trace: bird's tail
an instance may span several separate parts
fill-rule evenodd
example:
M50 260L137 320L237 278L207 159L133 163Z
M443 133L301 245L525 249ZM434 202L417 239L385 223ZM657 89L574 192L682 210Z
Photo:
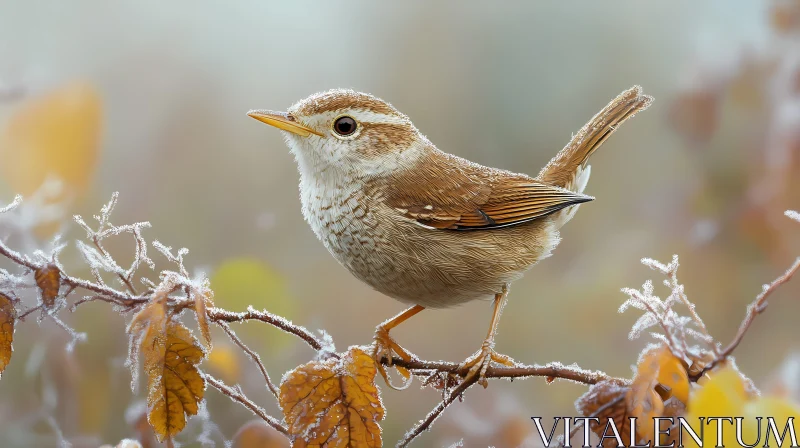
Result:
M640 86L634 86L619 95L589 121L571 140L538 174L537 180L547 184L564 188L578 193L582 193L589 179L591 167L587 165L588 159L623 122L650 106L653 100L652 96L644 95ZM573 205L561 211L556 220L556 224L559 228L573 217L579 205Z
M620 125L638 112L647 108L652 102L652 97L642 94L641 86L634 86L619 95L589 121L553 159L545 166L537 176L537 180L547 184L564 188L581 193L588 180L588 171L587 160Z

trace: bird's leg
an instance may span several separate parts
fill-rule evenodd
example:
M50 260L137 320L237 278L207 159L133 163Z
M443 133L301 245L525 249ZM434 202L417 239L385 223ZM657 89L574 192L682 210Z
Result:
M508 284L503 286L502 292L495 295L493 313L489 330L480 350L463 362L460 367L469 369L465 377L465 381L479 374L478 381L484 388L489 385L485 378L486 371L492 362L496 362L508 366L516 365L512 358L505 355L499 354L494 351L494 341L501 312L505 304L508 293Z
M397 387L392 384L380 360L385 356L387 360L388 365L391 366L393 353L395 353L404 360L409 361L412 359L412 355L406 350L394 341L389 335L389 331L408 319L425 309L423 306L415 305L380 324L376 327L372 349L372 355L378 370L381 374L389 387L398 390L404 389L410 385L411 381L411 373L406 369L401 367L397 367L398 372L408 381L401 387Z

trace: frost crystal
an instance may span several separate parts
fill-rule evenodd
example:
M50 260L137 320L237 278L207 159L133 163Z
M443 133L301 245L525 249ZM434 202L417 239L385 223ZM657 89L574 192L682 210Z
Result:
M703 321L695 311L695 305L691 303L685 293L683 285L678 281L677 272L679 265L678 255L674 255L672 261L667 264L648 258L641 259L642 264L666 276L663 285L670 289L670 294L664 299L654 294L654 284L649 280L644 283L641 289L623 288L622 292L629 297L619 308L620 313L632 308L645 312L634 324L629 334L629 339L636 339L644 332L658 326L660 330L650 332L651 337L667 345L675 355L683 358L687 361L710 349L716 353L718 346L709 334ZM688 310L688 316L681 315L674 308L682 304Z

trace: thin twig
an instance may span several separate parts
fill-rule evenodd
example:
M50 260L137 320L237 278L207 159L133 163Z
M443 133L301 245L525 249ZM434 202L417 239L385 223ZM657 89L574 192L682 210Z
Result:
M425 419L419 422L407 432L402 440L398 442L397 447L402 448L407 446L424 431L428 429L432 424L450 404L471 386L477 383L479 376L475 375L458 385L455 389L428 414Z
M209 384L231 399L240 403L252 411L257 416L263 420L272 427L287 437L291 437L287 428L281 424L278 420L266 413L264 409L254 403L246 397L238 390L230 386L208 374L204 375Z
M221 327L233 342L243 350L258 367L262 374L269 389L276 399L279 400L279 392L272 382L266 369L260 358L260 356L246 345L241 340L230 327L227 322L221 322L217 321L216 323Z
M251 307L245 312L241 312L237 313L218 308L208 308L207 313L210 320L217 322L242 322L248 320L258 320L269 324L297 336L306 342L314 350L319 351L323 349L323 343L314 335L308 330L301 326L296 325L281 317L266 311L257 311Z
M765 311L768 304L767 299L778 287L787 282L800 270L800 257L798 257L787 271L769 284L764 286L762 291L748 307L745 317L742 322L736 335L730 344L692 379L695 381L700 378L706 373L725 360L731 355L741 342L752 324L756 316Z
M117 274L119 279L127 288L130 293L134 295L137 295L136 289L129 278L119 272ZM103 246L98 236L96 234L92 239L94 245L100 253L102 255L106 257L110 257L110 256Z

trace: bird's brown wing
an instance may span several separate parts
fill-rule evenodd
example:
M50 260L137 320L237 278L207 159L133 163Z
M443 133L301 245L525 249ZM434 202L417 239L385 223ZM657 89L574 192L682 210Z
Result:
M526 175L488 168L437 151L443 158L431 163L427 163L417 170L411 170L395 179L387 191L386 202L405 216L427 226L439 229L464 230L490 229L515 225L544 217L571 205L589 201L594 198L585 195L542 183Z

